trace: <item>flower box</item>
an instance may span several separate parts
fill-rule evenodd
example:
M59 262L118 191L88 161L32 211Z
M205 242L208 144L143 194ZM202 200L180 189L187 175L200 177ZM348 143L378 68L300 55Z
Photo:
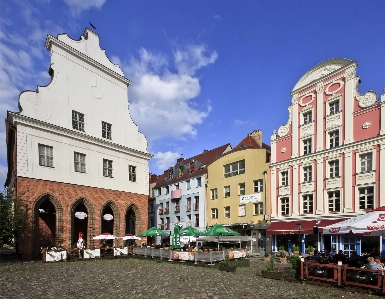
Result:
M128 247L123 247L125 248L114 248L114 256L119 256L128 255Z
M49 250L42 253L42 261L45 262L50 262L65 261L67 258L67 253L65 250L57 251L56 251Z
M262 271L262 276L265 278L269 278L279 280L283 278L283 272L267 271Z
M84 249L84 253L83 255L84 259L100 258L100 249L92 249L94 250L88 249Z

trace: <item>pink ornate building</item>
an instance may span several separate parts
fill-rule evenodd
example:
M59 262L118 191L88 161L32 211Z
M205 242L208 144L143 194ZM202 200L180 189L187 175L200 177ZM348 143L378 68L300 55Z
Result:
M292 243L298 242L298 235L301 235L302 252L309 244L320 249L333 247L344 250L363 250L367 247L380 242L380 238L351 236L329 236L322 234L322 227L364 213L368 210L385 205L385 173L381 175L381 170L385 171L385 94L380 103L375 92L371 90L362 95L358 90L360 79L356 74L357 62L346 59L331 59L317 65L307 72L297 83L291 93L292 97L288 122L279 128L278 134L274 131L271 137L271 212L272 224L267 231L272 237L272 246L273 252L280 245L291 247ZM303 224L300 232L296 225L299 222Z

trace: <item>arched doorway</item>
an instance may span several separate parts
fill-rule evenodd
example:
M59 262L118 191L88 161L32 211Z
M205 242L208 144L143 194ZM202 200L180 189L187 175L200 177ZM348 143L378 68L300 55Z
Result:
M102 233L108 233L113 234L114 232L114 223L115 219L113 210L111 206L111 204L107 204L102 211L102 217L101 221L102 225L101 224Z
M46 195L40 199L40 203L36 206L37 218L37 238L38 248L50 248L55 246L59 246L61 244L56 244L56 228L57 230L56 223L56 215L57 211L54 205L50 199L50 196Z
M125 220L125 233L126 235L129 234L135 235L136 233L136 217L135 213L132 208L129 208L126 213Z
M87 208L83 202L79 202L78 204L74 206L71 216L73 225L72 226L71 243L71 247L74 248L76 247L76 244L79 237L79 233L83 234L84 245L87 247L90 244L86 244L86 243L88 239L88 222L89 214Z

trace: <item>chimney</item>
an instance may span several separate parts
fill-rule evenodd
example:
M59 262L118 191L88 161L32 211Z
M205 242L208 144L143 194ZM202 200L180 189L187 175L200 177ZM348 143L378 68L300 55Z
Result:
M259 130L254 130L251 134L250 132L249 136L253 137L253 138L259 146L261 149L262 147L262 132L259 128Z

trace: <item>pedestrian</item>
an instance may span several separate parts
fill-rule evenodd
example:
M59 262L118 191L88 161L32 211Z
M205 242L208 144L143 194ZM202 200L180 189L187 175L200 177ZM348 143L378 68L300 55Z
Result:
M82 256L82 251L84 247L83 235L82 232L79 232L79 238L78 236L77 246L79 253L79 258L83 257Z

